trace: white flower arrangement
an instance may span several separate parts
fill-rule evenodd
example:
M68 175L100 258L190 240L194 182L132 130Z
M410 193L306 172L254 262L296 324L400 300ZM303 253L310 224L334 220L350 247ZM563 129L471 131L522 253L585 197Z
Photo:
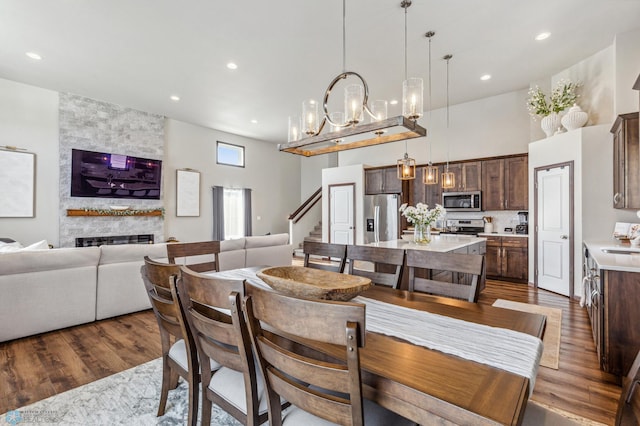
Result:
M438 203L433 209L429 209L429 205L422 203L417 203L416 206L408 206L406 202L400 206L399 210L403 216L407 218L407 221L416 225L429 225L442 218L446 215L446 209Z
M534 88L529 89L529 97L527 101L527 106L529 113L534 119L538 117L545 117L552 113L558 113L574 104L579 96L576 92L578 88L581 84L572 82L568 80L562 79L556 85L551 94L549 103L546 99L546 96L538 86Z

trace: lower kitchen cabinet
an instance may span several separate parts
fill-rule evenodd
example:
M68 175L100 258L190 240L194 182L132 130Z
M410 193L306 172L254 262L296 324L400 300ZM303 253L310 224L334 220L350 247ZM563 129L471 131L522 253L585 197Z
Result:
M486 274L488 278L506 280L526 283L528 280L528 237L494 236L487 236L486 253Z

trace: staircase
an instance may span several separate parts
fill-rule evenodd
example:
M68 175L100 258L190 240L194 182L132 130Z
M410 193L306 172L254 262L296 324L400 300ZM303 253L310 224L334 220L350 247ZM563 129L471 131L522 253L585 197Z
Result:
M322 242L322 222L320 222L314 226L313 230L311 230L308 236L304 237L304 241ZM302 249L302 242L298 247L294 249L294 256L299 257L304 257Z

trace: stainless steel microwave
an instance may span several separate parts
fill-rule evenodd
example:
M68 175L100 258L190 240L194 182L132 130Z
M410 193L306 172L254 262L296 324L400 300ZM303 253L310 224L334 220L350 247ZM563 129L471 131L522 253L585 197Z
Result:
M453 211L481 211L482 206L481 199L481 191L472 191L468 192L446 192L442 193L442 205L448 212Z

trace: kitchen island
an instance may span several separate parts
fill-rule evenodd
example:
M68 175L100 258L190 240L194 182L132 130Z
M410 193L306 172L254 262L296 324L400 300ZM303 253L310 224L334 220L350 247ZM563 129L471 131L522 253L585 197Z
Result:
M415 250L420 250L436 252L447 252L463 254L476 254L485 255L486 251L486 238L478 237L467 235L441 234L437 235L432 235L432 241L428 244L417 244L412 241L408 241L403 239L377 242L365 244L367 246L378 247L392 249ZM447 271L432 270L428 275L423 275L423 271L417 271L417 276L424 278L437 277L437 280L448 282L463 282L467 280L467 277ZM400 288L405 290L408 289L408 269L406 265L402 272ZM387 271L388 265L376 264L374 267L376 271ZM485 276L480 279L479 288L481 292L485 287Z
M620 377L627 373L640 347L640 331L637 326L640 321L640 254L640 248L610 240L608 241L585 241L583 252L583 287L580 300L586 307L591 323L594 340L601 368L605 371Z
M486 238L464 235L440 234L438 235L432 235L432 239L430 243L424 245L420 244L416 244L412 241L408 241L403 239L397 240L383 241L366 244L365 245L370 246L399 249L410 249L443 252L469 253L480 254L485 254Z

